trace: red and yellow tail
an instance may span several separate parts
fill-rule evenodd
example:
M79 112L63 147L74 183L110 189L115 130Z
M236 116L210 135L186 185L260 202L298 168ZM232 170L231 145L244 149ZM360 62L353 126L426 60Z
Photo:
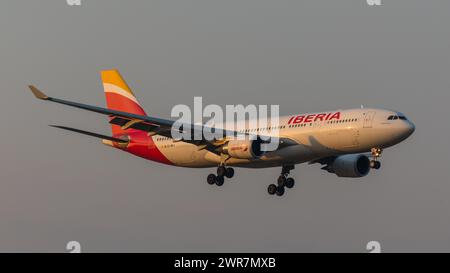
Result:
M120 74L118 70L106 70L101 72L101 76L103 84L105 94L106 98L107 108L109 109L126 112L134 114L143 115L147 115L135 97L133 93L127 84L123 79ZM113 135L118 135L124 133L125 131L121 129L121 127L117 125L112 125L112 131Z

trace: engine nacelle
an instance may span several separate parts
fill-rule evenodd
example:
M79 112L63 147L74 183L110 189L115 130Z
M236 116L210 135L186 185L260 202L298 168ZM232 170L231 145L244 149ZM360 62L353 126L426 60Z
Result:
M261 146L262 142L259 138L254 140L234 140L230 141L222 148L222 152L231 156L232 157L240 159L253 159L258 158L263 155L264 151L261 151Z
M343 155L339 156L328 166L327 170L334 173L339 177L361 177L365 176L369 173L370 169L370 161L368 157L364 155L360 154L349 154L347 155Z

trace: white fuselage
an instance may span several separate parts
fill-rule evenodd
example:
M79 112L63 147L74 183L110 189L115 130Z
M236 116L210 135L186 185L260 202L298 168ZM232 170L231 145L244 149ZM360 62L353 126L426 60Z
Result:
M405 140L414 130L414 125L400 113L383 109L367 108L362 108L307 114L292 115L280 117L278 130L272 130L265 128L247 127L251 122L243 121L232 124L240 132L256 135L261 134L288 138L295 141L298 145L292 145L267 153L256 159L243 159L231 158L227 160L227 165L252 168L272 167L290 164L297 164L335 155L369 152L373 148L386 148ZM199 150L198 146L181 141L175 142L170 138L154 135L153 141L162 154L175 165L186 167L210 167L217 166L221 161L221 156L206 150ZM227 123L224 128L234 128ZM339 113L339 115L330 119L334 113ZM392 116L398 117L393 120Z

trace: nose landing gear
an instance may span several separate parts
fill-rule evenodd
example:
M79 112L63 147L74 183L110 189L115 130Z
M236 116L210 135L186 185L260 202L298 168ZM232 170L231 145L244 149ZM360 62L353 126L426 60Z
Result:
M381 162L379 161L378 160L382 153L382 149L380 148L372 148L371 151L372 160L370 162L370 167L374 169L380 169L381 165Z
M278 196L282 196L285 192L285 188L293 188L295 184L295 181L292 177L288 177L290 170L294 169L296 167L293 165L287 165L282 167L282 171L280 175L277 180L277 185L273 184L270 184L267 189L269 194L272 195L276 194Z

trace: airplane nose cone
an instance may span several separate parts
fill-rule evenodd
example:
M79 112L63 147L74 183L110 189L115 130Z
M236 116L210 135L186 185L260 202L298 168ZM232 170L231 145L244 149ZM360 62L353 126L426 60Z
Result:
M403 141L409 137L415 131L415 127L413 123L409 121L405 121L402 123L397 123L393 129L390 131L392 132L391 137L389 143L389 145L394 145Z
M415 125L411 122L410 121L410 125L409 134L411 135L415 130Z
M410 136L415 130L415 126L412 122L408 121L404 130L404 137L406 138Z

